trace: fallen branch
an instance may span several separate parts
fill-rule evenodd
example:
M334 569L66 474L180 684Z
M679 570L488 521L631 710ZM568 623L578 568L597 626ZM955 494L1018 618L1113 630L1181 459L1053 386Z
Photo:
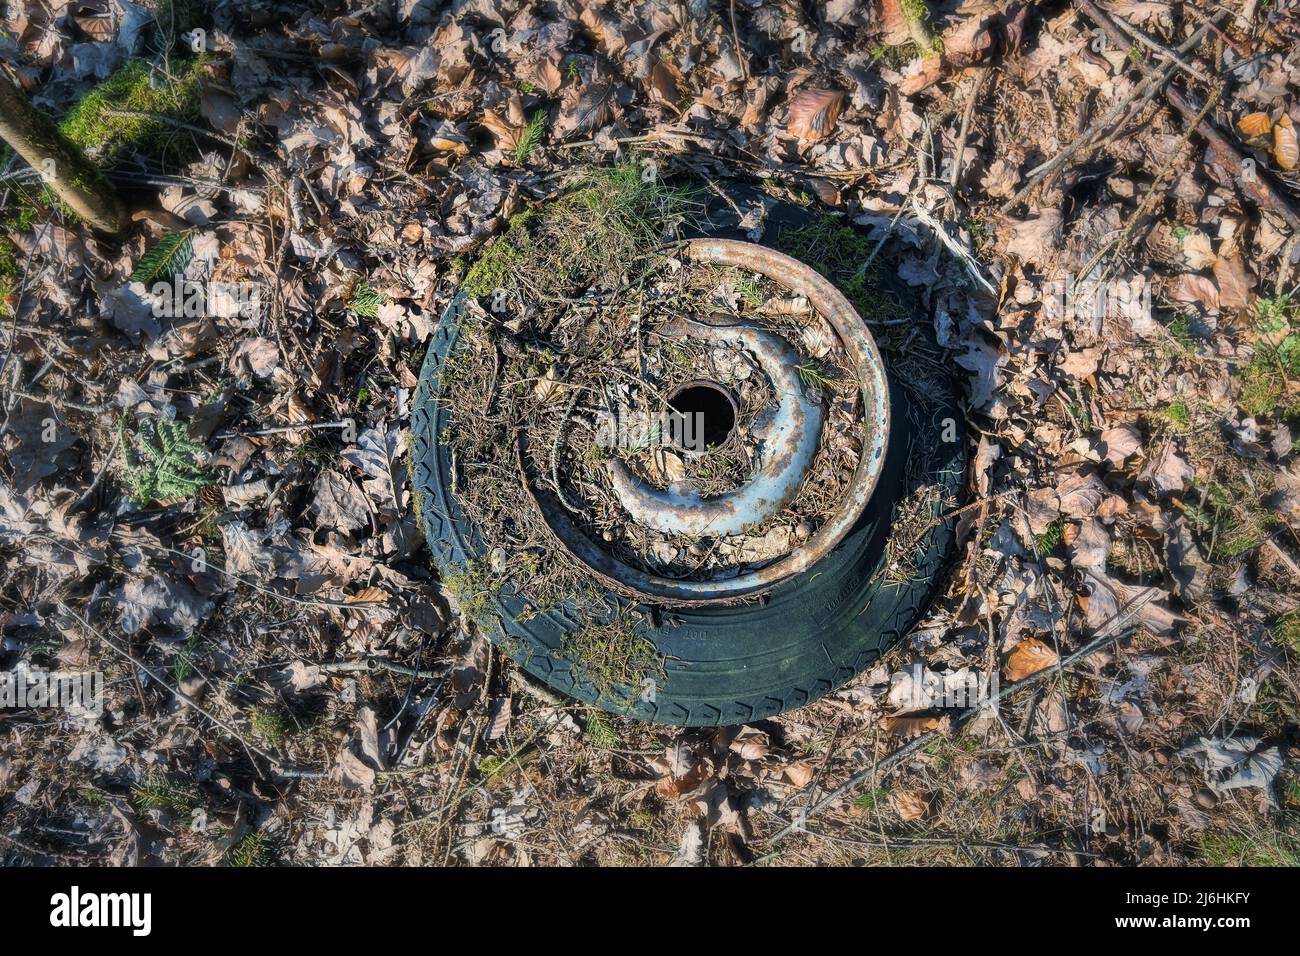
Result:
M1232 174L1245 194L1258 206L1269 209L1279 215L1294 229L1300 229L1300 214L1285 195L1271 183L1267 173L1253 169L1247 175L1243 163L1249 158L1243 150L1219 131L1210 119L1202 113L1203 108L1195 105L1176 89L1170 86L1165 92L1167 100L1198 133L1208 141L1216 161ZM1093 0L1076 0L1088 18L1101 28L1109 39L1126 52L1133 48L1124 28L1117 19L1101 9ZM1192 69L1175 55L1173 63L1186 69ZM1208 24L1196 33L1202 36L1212 24ZM1200 78L1205 79L1203 72L1192 70ZM1175 51L1165 51L1172 55Z
M1243 192L1259 207L1268 209L1280 216L1294 229L1300 230L1300 213L1287 197L1272 182L1268 172L1252 168L1250 174L1246 174L1244 164L1250 157L1238 146L1221 133L1209 119L1205 118L1195 125L1196 131L1207 140L1216 161L1234 175ZM1170 103L1188 122L1192 122L1200 110L1176 90L1171 88L1166 91L1166 96Z
M1131 47L1125 36L1126 35L1154 52L1163 59L1176 65L1207 85L1212 84L1213 80L1200 69L1182 59L1180 55L1147 35L1120 17L1112 15L1108 18L1118 30L1119 46ZM1081 0L1085 7L1101 15L1101 11L1089 0ZM1111 36L1110 31L1105 27L1107 35Z
M446 675L446 670L434 671L423 670L403 665L379 657L369 657L356 660L326 663L317 666L322 673L335 675L343 674L375 672L381 670L400 675L421 679L437 679Z
M1029 171L1026 184L998 208L1000 213L1007 214L1027 198L1040 183L1051 178L1078 153L1086 148L1091 149L1103 133L1124 123L1132 112L1131 106L1136 100L1139 110L1173 74L1177 67L1170 62L1154 76L1150 76L1137 85L1102 117L1093 123L1068 146L1054 157ZM1200 28L1175 51L1181 55L1189 52L1202 42L1211 29L1208 25ZM1212 21L1226 17L1227 12L1216 14Z
M126 221L125 209L116 193L100 171L85 155L81 149L64 135L50 118L33 107L22 91L4 75L0 75L0 137L14 149L73 211L91 226L104 232L116 233Z

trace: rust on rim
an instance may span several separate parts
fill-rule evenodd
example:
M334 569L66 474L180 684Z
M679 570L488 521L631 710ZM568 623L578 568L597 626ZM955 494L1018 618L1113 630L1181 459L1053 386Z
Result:
M857 467L846 494L836 511L801 545L759 569L735 577L695 581L658 576L633 567L606 552L585 534L554 497L533 487L524 464L527 437L522 431L517 435L516 454L524 488L536 503L559 547L620 593L643 600L695 606L731 602L757 595L806 570L835 548L854 526L873 493L881 473L890 430L888 386L881 357L869 329L843 294L828 279L794 258L761 245L731 240L699 239L683 243L681 251L694 262L735 267L761 274L802 298L832 326L852 367L862 399L866 434ZM790 455L781 464L806 469L810 461L799 455ZM821 415L795 417L820 430ZM791 448L804 444L799 433L784 437ZM765 514L751 513L752 523L758 523L775 509L769 508ZM688 507L709 503L696 499ZM807 402L795 403L805 410Z

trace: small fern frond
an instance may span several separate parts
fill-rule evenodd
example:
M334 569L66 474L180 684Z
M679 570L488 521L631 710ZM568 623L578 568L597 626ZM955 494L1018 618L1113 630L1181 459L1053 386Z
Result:
M131 282L140 282L147 285L160 280L169 280L186 268L193 256L192 231L187 229L179 232L166 235L147 250L138 263L130 278Z
M143 507L156 501L189 498L201 488L213 482L213 478L196 461L205 451L203 446L190 440L186 424L163 418L148 419L132 439L127 436L125 422L119 425L122 435L119 480L124 489L136 504Z

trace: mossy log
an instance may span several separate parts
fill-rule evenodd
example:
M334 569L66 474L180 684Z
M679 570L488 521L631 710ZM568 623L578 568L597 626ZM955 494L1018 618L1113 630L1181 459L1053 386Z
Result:
M71 142L61 133L53 120L35 108L21 90L6 77L0 74L0 137L37 171L54 192L79 216L94 228L109 233L119 232L126 218L122 203L99 169Z

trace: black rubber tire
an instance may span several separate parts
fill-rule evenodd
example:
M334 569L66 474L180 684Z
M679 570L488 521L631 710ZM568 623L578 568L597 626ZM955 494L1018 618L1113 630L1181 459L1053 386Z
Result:
M938 522L919 545L916 574L902 585L886 582L880 573L894 505L908 492L908 479L942 486L945 499L961 497L967 456L955 388L918 406L891 381L892 425L890 443L879 484L860 521L833 552L802 574L773 588L761 602L714 608L659 608L658 626L644 631L666 660L665 679L656 686L653 701L641 699L635 687L625 696L601 697L558 652L563 636L578 624L565 609L551 610L519 623L524 601L506 590L493 600L487 635L525 670L560 692L621 715L676 725L711 726L752 722L805 704L844 684L904 636L925 609L952 549L955 519ZM440 370L457 343L460 298L443 315L428 348L413 406L412 470L428 545L439 568L461 568L488 550L450 491L451 459L439 437L447 423L445 408L438 401ZM908 465L929 458L922 473Z

